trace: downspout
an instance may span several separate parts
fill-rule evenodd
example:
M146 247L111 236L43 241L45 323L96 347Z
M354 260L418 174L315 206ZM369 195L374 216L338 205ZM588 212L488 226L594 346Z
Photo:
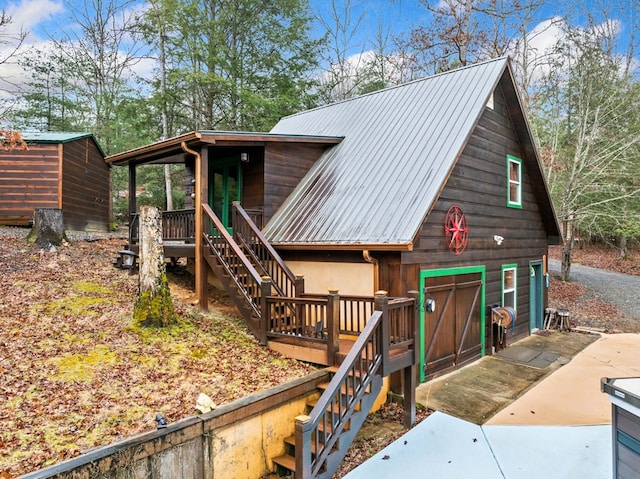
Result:
M195 282L196 296L200 310L206 310L208 306L206 302L207 298L201 298L201 292L206 290L203 284L203 270L204 266L201 252L202 250L202 222L201 199L201 179L200 179L202 167L201 162L201 154L198 152L187 147L186 141L181 141L181 148L185 153L193 155L195 158L195 197L194 201L195 215Z
M374 276L373 280L374 292L377 292L379 289L379 261L371 256L369 250L363 250L363 259L368 263L372 264L374 269Z

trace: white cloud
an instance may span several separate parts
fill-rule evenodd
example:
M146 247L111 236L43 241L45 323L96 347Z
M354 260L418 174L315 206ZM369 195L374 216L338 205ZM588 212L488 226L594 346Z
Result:
M63 12L64 8L62 2L50 0L23 0L19 3L10 3L5 10L12 19L12 23L8 27L7 33L15 34L23 30L28 32L31 38L39 36L33 32L40 25L50 20L56 15Z

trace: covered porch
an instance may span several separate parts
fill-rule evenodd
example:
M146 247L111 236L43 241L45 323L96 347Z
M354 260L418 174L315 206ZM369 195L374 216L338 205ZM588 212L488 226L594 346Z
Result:
M188 258L194 262L196 279L196 294L202 308L206 310L206 294L208 269L202 253L204 228L203 207L207 205L220 220L227 231L233 232L233 202L240 202L254 223L261 229L268 221L315 162L327 149L341 141L341 137L270 134L263 133L211 131L197 131L110 156L104 160L109 164L128 167L129 228L128 245L131 251L138 252L138 168L147 165L180 164L184 166L184 206L181 210L163 211L163 239L166 258Z

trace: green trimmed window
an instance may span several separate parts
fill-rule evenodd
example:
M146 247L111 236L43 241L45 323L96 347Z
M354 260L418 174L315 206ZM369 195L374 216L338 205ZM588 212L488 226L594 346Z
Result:
M514 264L510 265L502 265L502 279L501 283L502 299L502 306L509 306L516 310L517 310L517 265Z
M522 208L522 160L507 154L507 175L508 179L507 200L507 207Z

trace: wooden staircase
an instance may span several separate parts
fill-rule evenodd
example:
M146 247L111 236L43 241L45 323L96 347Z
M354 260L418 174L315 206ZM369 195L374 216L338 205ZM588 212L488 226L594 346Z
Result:
M335 398L327 407L323 416L318 424L315 437L311 436L309 448L310 455L305 453L304 436L301 442L297 442L295 434L284 439L286 453L272 459L277 466L280 473L293 473L294 477L307 477L330 478L336 471L365 420L382 388L382 377L379 373L371 376L367 387L360 391L356 390L357 385L351 376ZM310 421L321 400L307 404L310 409L309 415L298 416L294 420L303 427ZM326 391L330 389L330 381L318 386L325 394L330 395ZM332 378L336 378L337 368L326 368L332 372ZM317 465L315 474L309 475L309 470L313 468L314 461ZM298 461L302 462L301 466L296 465ZM301 471L308 471L306 476ZM299 443L302 447L295 447ZM322 458L322 463L317 459Z
M297 359L317 358L314 362L327 365L332 380L321 386L323 391L317 403L308 405L309 413L295 418L295 434L285 440L285 454L272 460L281 469L295 474L296 479L329 478L334 474L380 393L384 377L396 371L404 371L405 423L409 427L415 420L415 366L417 362L417 291L409 298L388 298L384 292L373 297L341 297L336 290L323 297L304 294L304 281L292 273L238 203L234 203L233 237L208 206L203 204L204 231L203 254L208 264L218 277L252 332L260 341ZM352 337L355 341L348 352L340 347L343 337ZM309 356L313 350L323 352L317 356Z

